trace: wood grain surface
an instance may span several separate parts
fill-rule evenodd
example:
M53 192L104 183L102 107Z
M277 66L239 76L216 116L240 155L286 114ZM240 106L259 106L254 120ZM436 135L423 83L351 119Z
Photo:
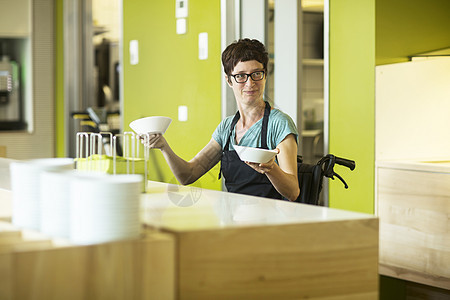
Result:
M383 168L377 168L378 183L377 192L377 203L380 222L380 273L385 275L450 290L450 174Z
M148 234L140 239L115 242L85 246L69 246L59 247L54 245L51 240L28 240L12 232L5 234L0 233L0 299L125 299L175 299L175 246L173 238L169 235L158 233ZM8 249L2 245L16 245Z
M378 219L360 220L325 222L280 226L254 227L243 227L234 229L176 232L178 247L178 299L378 299Z

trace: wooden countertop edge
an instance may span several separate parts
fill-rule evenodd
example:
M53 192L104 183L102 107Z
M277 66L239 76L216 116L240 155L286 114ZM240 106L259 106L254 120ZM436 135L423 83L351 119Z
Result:
M444 289L450 290L450 278L440 277L434 276L427 274L395 266L388 265L381 263L379 265L379 274L382 275L404 280L410 281L426 285Z
M3 231L0 237L0 255L4 254L40 251L51 251L59 249L79 248L88 247L106 246L114 244L139 243L146 242L161 241L171 239L167 234L160 230L149 230L142 225L141 233L139 237L135 238L122 239L104 242L89 244L73 244L67 239L57 238L53 238L36 231L19 229L8 231Z
M220 228L220 231L226 231L230 232L234 231L253 230L259 230L263 229L270 230L277 229L281 230L284 228L295 228L303 226L313 226L316 224L322 224L353 223L351 222L363 223L367 226L371 227L379 231L379 218L374 215L373 217L369 217L356 219L345 219L327 220L325 221L321 220L304 222L292 223L266 224L253 224L234 226L229 226L221 228L212 227L210 228L200 228L194 229L190 228L184 230L175 228L165 227L164 225L160 226L144 223L143 224L144 231L149 232L159 232L173 234L177 235L180 234L186 234L206 232L217 232Z

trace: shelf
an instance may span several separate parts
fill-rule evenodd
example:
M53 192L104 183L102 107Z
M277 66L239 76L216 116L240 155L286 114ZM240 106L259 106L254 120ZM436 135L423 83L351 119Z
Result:
M322 5L315 5L307 6L303 5L302 7L302 11L304 12L319 13L323 14L324 10L324 6Z
M324 0L303 0L302 2L301 0L302 9L303 11L314 12L318 12L323 13L324 9ZM268 7L273 10L275 7L274 0L269 0L268 3Z
M324 60L322 59L303 59L302 61L303 65L308 66L323 66L324 64Z

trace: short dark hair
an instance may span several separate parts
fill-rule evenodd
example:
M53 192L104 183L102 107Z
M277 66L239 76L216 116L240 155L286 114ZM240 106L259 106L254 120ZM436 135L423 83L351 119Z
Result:
M232 43L223 51L222 56L222 62L225 74L230 77L232 71L239 62L244 62L246 61L255 60L263 64L264 71L267 71L268 58L268 54L264 46L259 40L246 38L244 39L240 39Z

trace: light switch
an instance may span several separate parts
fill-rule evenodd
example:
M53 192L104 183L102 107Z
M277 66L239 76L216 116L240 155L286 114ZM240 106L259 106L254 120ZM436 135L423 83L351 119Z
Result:
M182 122L184 122L188 120L188 107L183 105L178 107L178 120Z
M179 34L186 34L187 30L187 23L185 18L181 18L176 20L176 33Z
M176 18L187 18L188 16L188 0L176 0Z
M199 33L198 43L199 47L199 59L202 60L206 60L208 57L208 33L206 32L201 32L203 33Z
M137 40L131 40L129 45L130 63L131 65L135 65L138 64L139 60L138 42Z

